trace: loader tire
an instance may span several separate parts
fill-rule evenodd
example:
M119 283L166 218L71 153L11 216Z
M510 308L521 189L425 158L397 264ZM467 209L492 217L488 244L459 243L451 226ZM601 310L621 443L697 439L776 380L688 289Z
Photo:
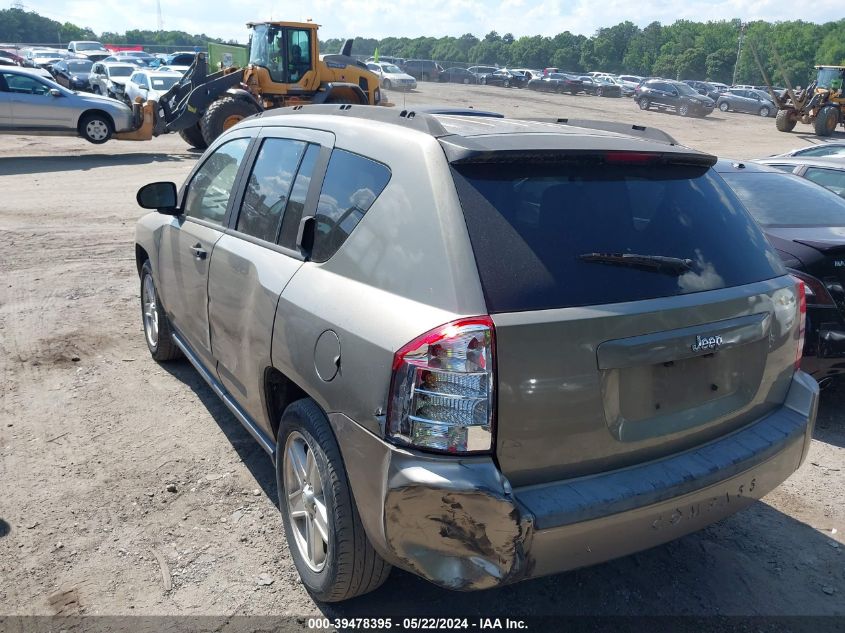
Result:
M814 122L814 128L816 135L825 137L833 134L839 121L839 109L834 106L829 106L821 108Z
M793 110L783 109L778 111L776 118L776 129L782 132L791 132L794 128L797 122L793 115L794 114Z
M179 131L179 134L184 141L189 145L195 148L203 150L207 148L208 146L203 136L199 123Z
M258 107L243 99L236 99L232 97L224 97L217 100L210 105L201 119L200 128L204 139L207 145L211 145L221 134L242 120L259 112Z

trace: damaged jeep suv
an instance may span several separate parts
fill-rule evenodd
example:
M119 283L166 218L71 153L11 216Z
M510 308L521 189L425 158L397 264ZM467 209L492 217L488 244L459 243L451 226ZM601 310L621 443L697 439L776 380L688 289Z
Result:
M668 541L743 509L784 481L804 461L819 399L817 384L799 369L805 314L804 284L787 273L754 221L712 167L716 158L679 146L657 130L587 122L523 120L342 105L318 105L281 109L253 117L228 130L206 151L179 192L173 183L152 183L137 193L140 206L155 210L137 224L136 247L145 338L153 358L162 362L184 355L275 462L287 543L303 582L317 599L336 602L376 589L394 564L449 589L482 589L606 561Z

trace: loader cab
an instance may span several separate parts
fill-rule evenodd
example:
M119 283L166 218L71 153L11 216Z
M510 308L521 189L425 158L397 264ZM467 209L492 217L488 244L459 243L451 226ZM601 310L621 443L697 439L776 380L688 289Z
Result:
M299 83L308 72L314 70L317 58L317 49L316 24L308 23L251 23L247 25L253 30L250 39L250 53L249 64L266 68L272 81L279 84L288 84Z
M817 90L830 90L833 96L840 97L843 93L843 85L845 82L845 67L841 66L816 66L817 72L816 80Z

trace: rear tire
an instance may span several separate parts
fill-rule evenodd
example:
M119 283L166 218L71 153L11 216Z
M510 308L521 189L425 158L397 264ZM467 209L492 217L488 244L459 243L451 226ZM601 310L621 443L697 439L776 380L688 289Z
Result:
M601 87L597 89L596 95L599 97L603 97L604 96L603 87L602 89Z
M821 109L814 122L814 128L816 135L825 137L833 134L839 121L839 109L834 106L826 106Z
M647 97L643 97L638 100L639 109L644 110L648 110L650 107L650 101Z
M306 398L290 404L283 414L278 432L276 468L279 499L288 546L302 582L315 599L325 602L336 602L349 599L375 590L387 579L392 567L378 555L367 538L348 480L339 447L326 417L313 400ZM327 540L318 565L309 564L307 551L303 553L302 530L292 522L291 514L295 511L293 497L288 491L305 490L307 485L308 495L298 495L306 501L296 520L308 524L307 513L312 517L311 530L315 529L320 504L325 508ZM319 483L312 481L316 478L308 473L309 468L295 469L288 457L297 448L305 448L306 464L314 460ZM316 509L308 509L310 498L318 499ZM295 472L303 473L301 479L308 482L305 486Z
M190 146L203 150L207 148L208 146L203 136L201 128L199 123L179 131L180 137Z
M782 132L790 132L794 129L797 122L795 118L793 117L794 111L790 109L783 109L778 111L776 118L776 129Z
M391 89L392 85L390 81L391 80L384 80L384 81L383 85L384 89Z
M221 134L242 120L259 112L258 107L248 101L227 96L217 100L210 104L201 120L200 127L204 139L207 145L211 145Z

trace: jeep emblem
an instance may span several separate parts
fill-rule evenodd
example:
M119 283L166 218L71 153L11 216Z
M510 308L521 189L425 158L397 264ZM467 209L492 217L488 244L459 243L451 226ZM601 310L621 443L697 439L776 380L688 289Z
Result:
M690 346L693 352L697 352L707 350L714 350L719 348L723 344L723 340L721 336L696 336L696 342Z

